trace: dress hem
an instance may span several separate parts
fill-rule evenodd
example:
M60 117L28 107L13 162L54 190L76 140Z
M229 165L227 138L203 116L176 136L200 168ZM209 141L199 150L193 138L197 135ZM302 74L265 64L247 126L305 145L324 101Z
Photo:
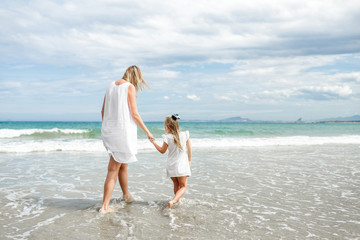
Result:
M119 156L116 156L116 151L115 153L109 150L107 150L108 153L110 157L113 157L114 161L124 164L137 162L138 161L135 154L129 154L118 152L117 153L122 155L121 157L122 159L119 159ZM124 157L126 159L123 159Z

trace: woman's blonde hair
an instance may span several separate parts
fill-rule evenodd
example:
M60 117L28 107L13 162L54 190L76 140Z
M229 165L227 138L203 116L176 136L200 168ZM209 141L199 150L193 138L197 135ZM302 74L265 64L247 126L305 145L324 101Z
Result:
M128 67L122 78L125 80L129 81L132 85L134 85L137 93L139 89L142 90L145 84L149 89L151 89L150 87L143 78L140 68L134 65L129 67Z
M180 135L180 130L179 126L178 121L173 119L172 116L167 116L165 119L165 124L167 127L169 131L174 137L174 142L177 147L182 151L183 149L181 145L180 140L179 133Z

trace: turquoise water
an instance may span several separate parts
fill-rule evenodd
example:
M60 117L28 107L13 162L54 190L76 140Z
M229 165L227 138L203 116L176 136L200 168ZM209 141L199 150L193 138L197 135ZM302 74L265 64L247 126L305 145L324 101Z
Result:
M265 123L229 123L207 122L181 122L180 127L184 130L189 130L193 137L198 138L238 137L264 137L287 136L329 136L352 135L360 135L360 124L352 123ZM6 137L6 129L20 130L25 129L59 129L51 132L43 133L35 132L31 134L22 133L22 137L29 135L40 138L63 137L94 138L101 139L101 122L0 122L0 130L4 131L0 137ZM161 136L164 132L163 122L146 122L147 126L154 136ZM88 130L80 133L71 133L65 134L60 131L63 129ZM139 138L146 138L146 135L139 129L138 134Z
M352 123L319 123L309 124L287 123L230 123L208 122L180 122L181 129L189 131L193 147L200 148L238 148L247 147L305 145L340 144L360 144L360 124ZM18 153L63 151L82 152L102 152L105 150L102 144L101 135L101 122L0 122L0 153ZM162 142L161 135L165 133L163 123L161 122L147 122L147 126L157 140ZM146 136L142 130L138 127L138 147L139 151L146 150L153 150L153 146L148 141Z

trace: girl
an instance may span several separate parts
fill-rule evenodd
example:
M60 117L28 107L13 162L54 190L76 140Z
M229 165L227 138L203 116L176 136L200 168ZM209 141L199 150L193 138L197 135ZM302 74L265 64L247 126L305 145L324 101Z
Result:
M167 134L162 135L164 141L162 147L161 147L155 143L155 139L150 139L153 144L158 151L163 154L168 150L167 169L167 177L171 178L174 184L174 192L175 196L172 200L168 202L168 207L172 208L176 202L178 202L185 192L187 187L187 177L191 176L190 168L191 162L192 153L191 148L191 144L189 138L189 131L180 132L178 121L180 118L177 113L173 115L166 117L165 120L164 126Z

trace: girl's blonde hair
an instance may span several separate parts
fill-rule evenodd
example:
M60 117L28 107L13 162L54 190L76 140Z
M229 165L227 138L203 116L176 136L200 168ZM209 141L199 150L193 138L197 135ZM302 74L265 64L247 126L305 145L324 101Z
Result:
M149 89L151 89L150 87L143 78L142 74L139 67L138 67L134 65L129 67L128 67L122 78L125 80L129 81L135 88L137 93L139 89L142 90L145 84Z
M165 119L165 124L167 127L169 131L174 137L174 142L177 147L182 151L183 149L180 142L180 136L179 138L180 130L179 125L177 120L174 120L171 116L167 116Z

